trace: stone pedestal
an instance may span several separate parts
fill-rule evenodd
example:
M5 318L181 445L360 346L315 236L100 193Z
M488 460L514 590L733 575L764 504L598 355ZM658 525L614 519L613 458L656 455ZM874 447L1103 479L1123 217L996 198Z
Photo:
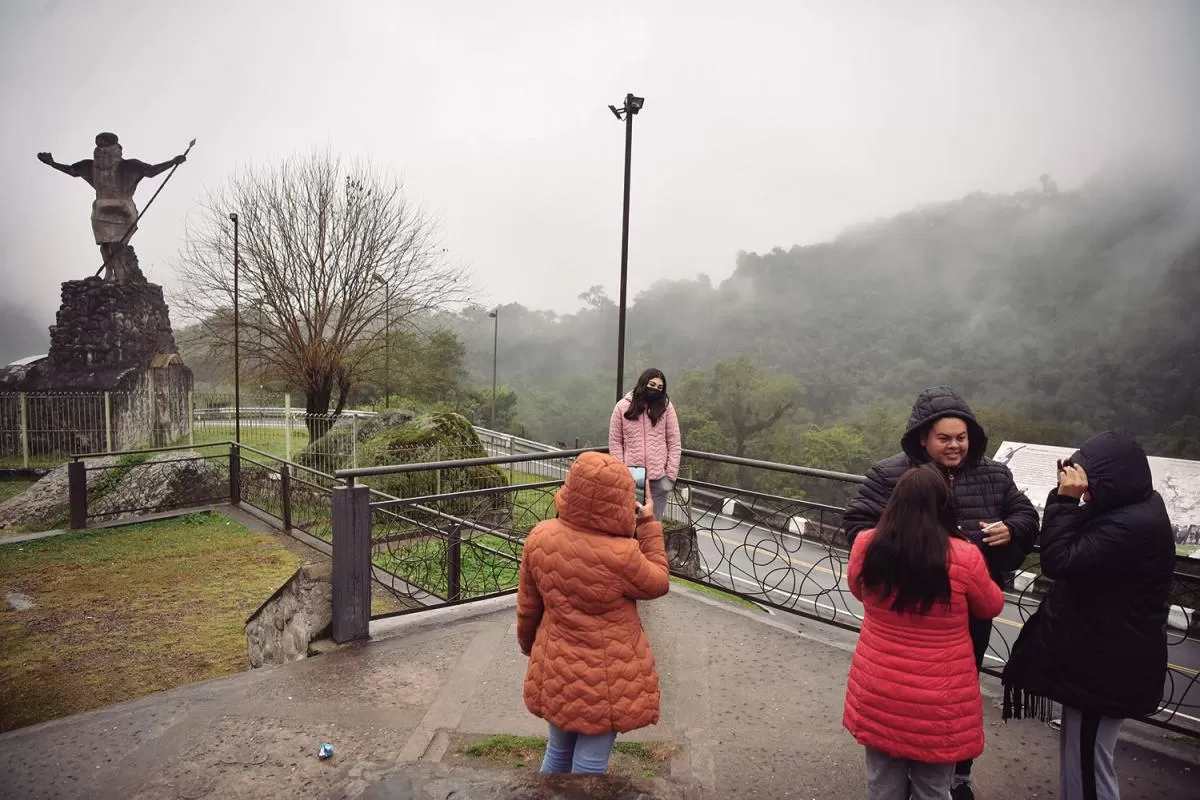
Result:
M67 281L62 286L62 304L57 314L57 324L51 327L50 364L57 369L80 370L126 365L148 365L155 356L176 354L176 348L162 287L146 282L110 283L98 278L87 278L83 280Z
M144 280L132 247L126 247L119 256L121 281L106 281L98 276L64 282L56 323L50 330L49 356L34 362L0 369L0 426L1 430L23 431L20 446L37 453L96 452L111 447L115 450L168 445L186 435L190 425L187 398L193 384L192 374L178 356L162 288ZM18 447L17 439L0 441L4 455Z

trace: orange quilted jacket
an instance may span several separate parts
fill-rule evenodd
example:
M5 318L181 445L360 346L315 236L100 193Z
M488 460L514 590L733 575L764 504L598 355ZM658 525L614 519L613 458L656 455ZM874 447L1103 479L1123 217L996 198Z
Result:
M559 518L540 523L528 535L519 575L517 629L519 647L530 657L524 685L524 700L529 711L566 731L587 734L630 731L659 721L660 694L655 662L634 601L659 597L669 590L669 575L661 524L650 517L635 520L634 483L626 466L611 456L593 452L581 455L570 469L564 485L554 499Z

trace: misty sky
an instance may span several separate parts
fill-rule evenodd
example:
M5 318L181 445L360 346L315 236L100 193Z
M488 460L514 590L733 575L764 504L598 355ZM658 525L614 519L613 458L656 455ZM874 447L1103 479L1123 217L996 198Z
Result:
M729 276L737 252L819 241L856 222L978 190L1006 192L1032 186L1047 171L1066 189L1105 169L1175 156L1200 148L1200 2L1139 0L931 2L781 0L777 2L353 2L119 2L11 0L0 7L0 82L5 120L0 136L5 192L0 202L0 291L48 325L58 305L59 282L92 274L101 262L89 228L90 188L35 161L36 152L49 149L61 163L90 157L97 131L118 132L127 156L153 162L168 159L195 137L200 141L132 238L148 278L176 290L173 263L186 222L206 188L218 187L238 165L270 162L317 145L403 175L410 196L440 217L448 254L471 271L480 303L513 302L568 312L592 283L618 294L624 131L606 108L631 91L647 98L635 123L630 269L631 295L660 279ZM136 199L141 208L161 178L143 182Z

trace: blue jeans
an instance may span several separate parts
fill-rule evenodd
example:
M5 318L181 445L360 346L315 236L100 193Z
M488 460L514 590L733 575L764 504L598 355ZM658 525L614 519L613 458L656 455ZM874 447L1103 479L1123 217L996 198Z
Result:
M591 735L565 732L551 724L549 728L548 744L540 772L587 774L598 774L606 771L616 736L615 732Z

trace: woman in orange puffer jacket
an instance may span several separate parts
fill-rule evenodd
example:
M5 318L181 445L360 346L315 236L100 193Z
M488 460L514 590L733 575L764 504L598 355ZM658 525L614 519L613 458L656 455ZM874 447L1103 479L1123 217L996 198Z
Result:
M559 517L537 524L526 540L519 575L517 618L518 644L530 659L524 684L524 700L529 711L550 723L549 742L542 767L543 772L599 773L606 770L616 734L658 723L660 695L654 659L634 601L659 597L669 590L669 574L661 524L654 519L653 501L636 508L634 482L627 467L611 456L589 451L576 459L554 501Z
M864 604L864 618L851 666L842 723L866 749L867 800L904 800L910 796L915 800L949 798L955 762L978 757L983 751L982 701L967 616L990 620L1002 611L1004 600L978 548L957 533L955 510L947 483L935 467L927 465L907 471L896 484L877 528L859 535L854 541L849 565L849 587Z

